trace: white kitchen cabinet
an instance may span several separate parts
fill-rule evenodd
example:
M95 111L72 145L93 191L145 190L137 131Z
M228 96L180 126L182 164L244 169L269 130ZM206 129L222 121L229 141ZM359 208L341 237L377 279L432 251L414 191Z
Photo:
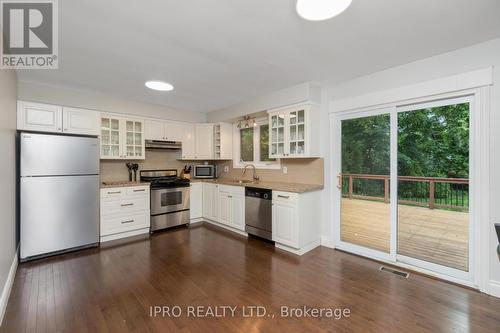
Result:
M46 132L62 132L62 107L53 105L44 104L28 102L18 101L17 120L17 128L21 130L26 130Z
M173 141L182 142L186 128L184 124L167 122L166 124L165 122L165 139L169 141Z
M217 160L231 160L233 155L233 128L232 124L226 123L218 123L214 125L214 158Z
M202 217L203 215L203 183L199 182L194 182L190 183L190 219L198 219Z
M103 242L150 232L150 193L149 186L134 186L130 187L102 188L100 192L101 201L100 206L100 240Z
M17 129L24 130L55 133L61 133L98 136L100 132L100 128L99 121L100 113L97 111L73 108L59 106L46 104L18 101L17 120Z
M268 111L269 115L269 152L271 158L290 158L319 157L319 131L314 129L319 126L319 111L318 107L307 104L297 106Z
M219 185L212 183L203 183L203 217L209 219L213 221L219 221Z
M148 140L165 140L165 123L161 121L153 120L146 120L145 123L145 139Z
M278 248L300 255L309 251L320 245L320 223L321 219L320 212L321 210L319 205L321 198L321 192L317 191L304 193L293 193L277 191L273 191L272 226L272 238Z
M213 138L214 133L214 129L213 125L209 124L196 124L195 127L195 159L214 159L214 142Z
M220 185L219 190L219 223L239 230L244 232L245 226L245 206L244 187L236 186Z
M186 124L182 126L184 126L184 130L182 140L182 159L193 160L195 159L195 126L191 124Z
M101 159L125 159L134 160L145 159L144 121L139 119L124 118L112 115L107 115L105 114L101 116Z
M96 136L100 135L100 112L91 110L74 108L67 107L63 107L63 131L64 133Z

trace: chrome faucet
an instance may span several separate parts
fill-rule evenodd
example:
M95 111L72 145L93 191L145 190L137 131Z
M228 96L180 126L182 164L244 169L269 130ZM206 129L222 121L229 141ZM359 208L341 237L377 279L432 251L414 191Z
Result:
M248 167L252 167L253 169L253 180L255 181L259 181L260 177L256 174L256 170L255 165L251 164L247 164L247 166L246 164L243 170L242 175L243 176L244 176Z

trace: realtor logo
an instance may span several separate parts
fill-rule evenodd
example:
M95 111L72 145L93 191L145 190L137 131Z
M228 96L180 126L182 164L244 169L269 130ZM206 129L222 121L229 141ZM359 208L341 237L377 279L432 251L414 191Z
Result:
M0 68L28 69L58 69L57 4L57 0L35 0L27 1L5 0L0 0L1 35L2 39L1 46L1 57Z

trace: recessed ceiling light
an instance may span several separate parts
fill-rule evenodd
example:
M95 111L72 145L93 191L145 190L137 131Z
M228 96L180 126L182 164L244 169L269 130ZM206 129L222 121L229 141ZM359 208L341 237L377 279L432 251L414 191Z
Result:
M326 20L338 15L347 9L351 5L352 0L297 0L296 10L297 10L298 15L307 20L316 21Z
M145 84L145 86L151 89L159 91L171 91L175 88L170 84L162 81L147 81Z

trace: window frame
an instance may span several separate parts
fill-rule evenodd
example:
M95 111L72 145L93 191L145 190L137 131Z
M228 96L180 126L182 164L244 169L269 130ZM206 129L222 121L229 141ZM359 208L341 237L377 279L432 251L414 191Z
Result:
M237 168L239 169L243 168L247 165L252 164L258 169L281 169L281 162L279 158L274 161L260 161L260 127L264 125L269 125L268 117L264 118L259 118L255 120L257 126L252 128L254 129L253 142L253 148L254 160L250 162L245 162L241 160L241 139L240 132L241 128L237 128L238 122L233 123L233 168Z

